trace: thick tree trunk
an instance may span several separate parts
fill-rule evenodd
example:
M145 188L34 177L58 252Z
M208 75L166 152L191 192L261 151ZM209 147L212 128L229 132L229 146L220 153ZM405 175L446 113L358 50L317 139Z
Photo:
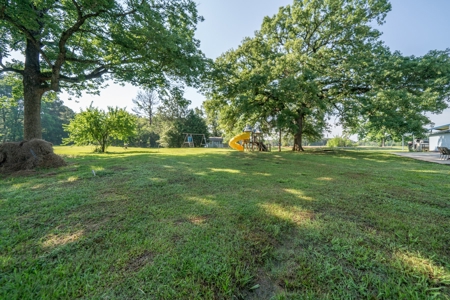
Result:
M25 52L25 67L23 73L24 99L24 140L30 140L35 138L42 139L41 120L41 99L44 91L41 85L41 79L39 57L39 48L29 40L27 40L27 44Z
M294 145L292 150L295 151L304 151L303 147L302 146L303 125L303 121L304 117L303 113L299 112L298 118L296 121L298 127L298 131L297 132L294 136Z
M279 134L278 149L279 152L281 152L282 135L282 131L280 127Z
M24 140L30 140L34 138L42 139L41 120L40 111L41 113L41 101L42 93L35 89L31 88L27 90L26 87L27 86L24 82L24 89L25 87L24 96Z
M6 110L2 110L2 114L3 130L3 141L1 142L6 142L8 137L6 118Z

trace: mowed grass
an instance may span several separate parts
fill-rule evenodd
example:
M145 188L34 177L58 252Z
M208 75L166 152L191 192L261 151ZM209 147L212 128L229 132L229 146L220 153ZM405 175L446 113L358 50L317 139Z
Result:
M65 156L69 166L54 170L39 170L35 173L0 177L0 299L344 299L450 299L450 166L427 163L399 157L380 151L330 151L247 153L217 149L134 149L110 148L109 154L93 154L91 148L71 147L55 147L56 152Z

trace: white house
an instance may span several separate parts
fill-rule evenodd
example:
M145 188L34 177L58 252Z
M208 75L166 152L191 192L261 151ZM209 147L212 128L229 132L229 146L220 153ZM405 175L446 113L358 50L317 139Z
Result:
M445 147L450 148L450 124L439 126L430 129L429 140L429 150L432 151L438 151L437 147Z
M224 146L223 142L223 138L221 137L209 137L209 144L208 142L207 147L216 148L223 148Z

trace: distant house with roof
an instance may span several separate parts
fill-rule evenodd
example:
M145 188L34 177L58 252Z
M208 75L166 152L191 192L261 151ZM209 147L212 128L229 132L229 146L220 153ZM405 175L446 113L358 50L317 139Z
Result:
M228 147L227 146L226 144L223 144L223 137L209 137L209 141L207 145L207 147L218 148Z
M430 129L429 140L429 150L432 151L438 151L437 147L445 147L450 148L450 124L446 124L448 125L443 125L435 127Z

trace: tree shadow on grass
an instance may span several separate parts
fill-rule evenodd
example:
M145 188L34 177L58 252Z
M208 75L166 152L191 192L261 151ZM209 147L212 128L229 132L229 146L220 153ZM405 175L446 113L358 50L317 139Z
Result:
M9 211L4 220L5 231L2 250L4 294L24 297L39 296L92 297L131 298L240 298L268 299L272 297L327 298L407 297L414 294L427 297L437 291L449 295L447 277L449 273L449 212L445 201L424 202L422 196L435 190L431 185L447 175L439 172L428 187L421 187L420 193L405 193L411 186L408 179L396 181L412 166L390 168L376 161L400 161L383 155L356 153L328 156L287 153L228 153L178 156L161 154L101 158L96 176L90 172L94 161L72 160L78 165L76 172L59 173L49 178L39 177L11 185L7 192L14 197L0 204ZM69 281L72 288L62 288ZM15 268L20 276L13 276Z

